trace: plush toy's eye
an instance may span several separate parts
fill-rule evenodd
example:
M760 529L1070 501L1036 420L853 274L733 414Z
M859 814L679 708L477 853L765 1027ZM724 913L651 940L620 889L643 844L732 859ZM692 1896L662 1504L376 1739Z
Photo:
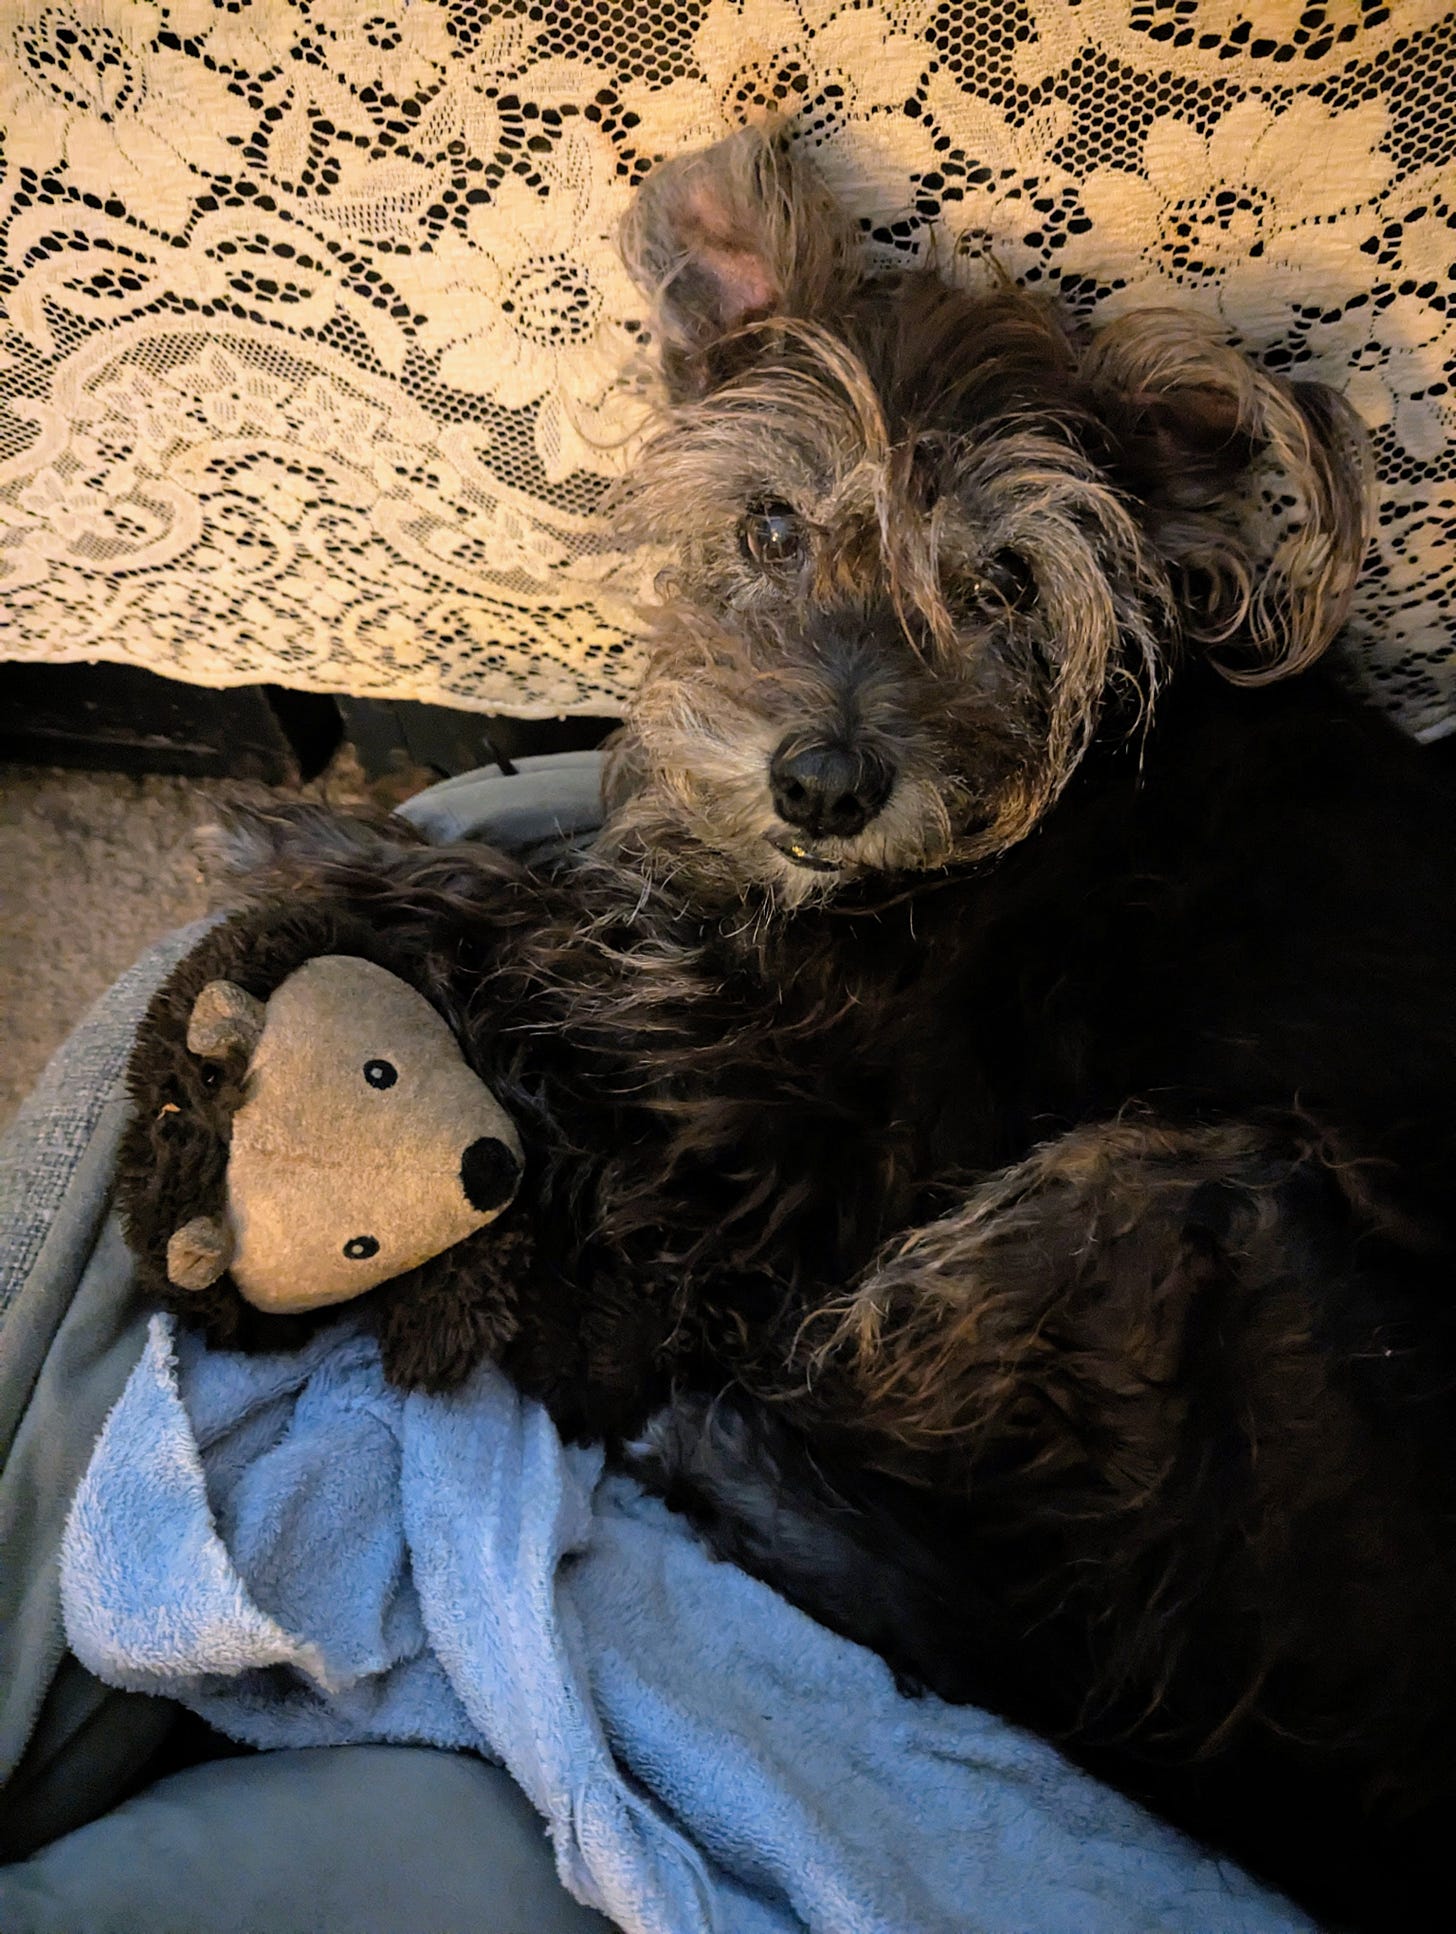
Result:
M364 1065L363 1071L364 1077L369 1084L378 1089L386 1089L393 1086L398 1078L397 1069L389 1061L382 1059L372 1059Z
M800 521L790 505L778 500L763 500L750 506L740 528L741 544L748 557L762 567L781 568L798 562L803 550L803 533Z
M368 1235L362 1235L351 1239L343 1245L343 1255L352 1260L362 1260L371 1258L377 1254L380 1246L377 1239Z

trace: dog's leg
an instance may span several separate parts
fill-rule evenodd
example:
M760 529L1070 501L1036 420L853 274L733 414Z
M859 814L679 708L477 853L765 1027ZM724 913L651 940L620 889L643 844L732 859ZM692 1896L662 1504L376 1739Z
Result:
M1296 1359L1314 1372L1323 1359L1312 1346L1311 1278L1347 1252L1355 1209L1345 1170L1313 1133L1293 1125L1188 1127L1133 1114L1071 1132L970 1191L954 1208L887 1251L853 1294L816 1313L801 1335L800 1354L830 1415L862 1419L889 1463L916 1481L954 1488L990 1454L1002 1468L1024 1451L1031 1478L1059 1488L1094 1480L1104 1510L1138 1507L1168 1479L1168 1453L1218 1383L1246 1411L1264 1368ZM1300 1399L1301 1410L1320 1401L1314 1387Z
M1456 1578L1450 1434L1449 1339L1429 1317L1428 1260L1403 1248L1399 1226L1382 1220L1366 1174L1300 1121L1187 1127L1130 1116L1068 1134L986 1184L889 1254L826 1321L828 1334L803 1333L814 1428L875 1468L965 1504L982 1533L1048 1567L1036 1586L1048 1605L1080 1601L1096 1631L1097 1672L1113 1707L1150 1700L1203 1745L1248 1702L1300 1735L1338 1729L1344 1680L1361 1674L1401 1701L1412 1693L1407 1667L1392 1663L1392 1620L1418 1655ZM1274 1683L1298 1659L1300 1692Z
M1312 1148L1287 1134L1242 1127L1188 1130L1134 1118L1071 1133L985 1183L882 1257L853 1294L819 1309L749 1378L769 1401L736 1396L711 1404L687 1397L657 1419L640 1454L650 1480L704 1523L717 1547L941 1691L958 1684L958 1623L983 1572L988 1590L1081 1592L1081 1554L1114 1541L1152 1570L1175 1559L1191 1575L1208 1565L1228 1529L1229 1501L1280 1449L1249 1438L1256 1423L1278 1418L1294 1443L1322 1417L1328 1365L1313 1340L1306 1280L1316 1260L1296 1257L1291 1205L1303 1186L1319 1198L1339 1188ZM859 1589L866 1544L876 1560L941 1582L939 1619L915 1617L920 1639L886 1646L877 1594ZM887 1481L903 1495L883 1510L878 1492ZM907 1557L920 1534L939 1549ZM1217 1494L1217 1509L1199 1508L1202 1488ZM1171 1577L1159 1580L1164 1597L1184 1589Z

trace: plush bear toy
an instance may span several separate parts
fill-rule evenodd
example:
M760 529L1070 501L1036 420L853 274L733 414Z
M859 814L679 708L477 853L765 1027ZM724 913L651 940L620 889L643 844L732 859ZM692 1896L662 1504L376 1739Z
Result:
M515 1197L522 1170L522 1144L508 1115L390 942L344 910L273 908L236 914L207 936L155 995L138 1035L127 1078L134 1109L117 1168L119 1206L144 1286L224 1347L289 1348L334 1306L362 1297L378 1333L386 1374L404 1386L449 1387L485 1356L497 1356L513 1332L525 1232L493 1227Z

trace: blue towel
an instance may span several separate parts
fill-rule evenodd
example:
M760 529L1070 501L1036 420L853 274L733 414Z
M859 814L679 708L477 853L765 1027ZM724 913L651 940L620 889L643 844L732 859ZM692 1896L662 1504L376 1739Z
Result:
M176 1697L225 1734L259 1747L388 1741L473 1749L502 1761L546 1818L565 1886L631 1934L786 1934L801 1928L841 1934L1281 1934L1311 1926L1290 1907L1064 1763L1047 1745L977 1711L899 1695L880 1660L818 1627L752 1578L710 1559L685 1526L586 1448L564 1446L545 1414L488 1367L452 1397L404 1396L384 1384L372 1339L346 1322L289 1356L247 1357L208 1351L160 1315L74 1501L61 1557L65 1623L74 1652L107 1683Z

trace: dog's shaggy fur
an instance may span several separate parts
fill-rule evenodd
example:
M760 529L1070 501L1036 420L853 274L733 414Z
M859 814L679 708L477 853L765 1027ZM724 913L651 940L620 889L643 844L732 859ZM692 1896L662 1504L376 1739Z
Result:
M1186 317L1130 315L1083 344L1014 292L976 298L925 274L862 281L843 219L783 145L749 133L651 177L628 230L628 261L654 298L670 407L633 480L630 514L670 551L650 668L614 762L615 816L595 857L513 885L509 929L460 1024L496 1030L528 1148L540 1271L506 1361L572 1427L636 1439L636 1463L729 1554L886 1658L905 1681L1007 1711L1340 1923L1428 1926L1456 1784L1456 1438L1452 1277L1456 1070L1456 864L1448 796L1413 747L1312 669L1340 625L1364 548L1366 488L1358 430L1334 397L1266 376ZM462 936L499 928L500 869L369 841L331 857L282 833L275 865L374 922Z

